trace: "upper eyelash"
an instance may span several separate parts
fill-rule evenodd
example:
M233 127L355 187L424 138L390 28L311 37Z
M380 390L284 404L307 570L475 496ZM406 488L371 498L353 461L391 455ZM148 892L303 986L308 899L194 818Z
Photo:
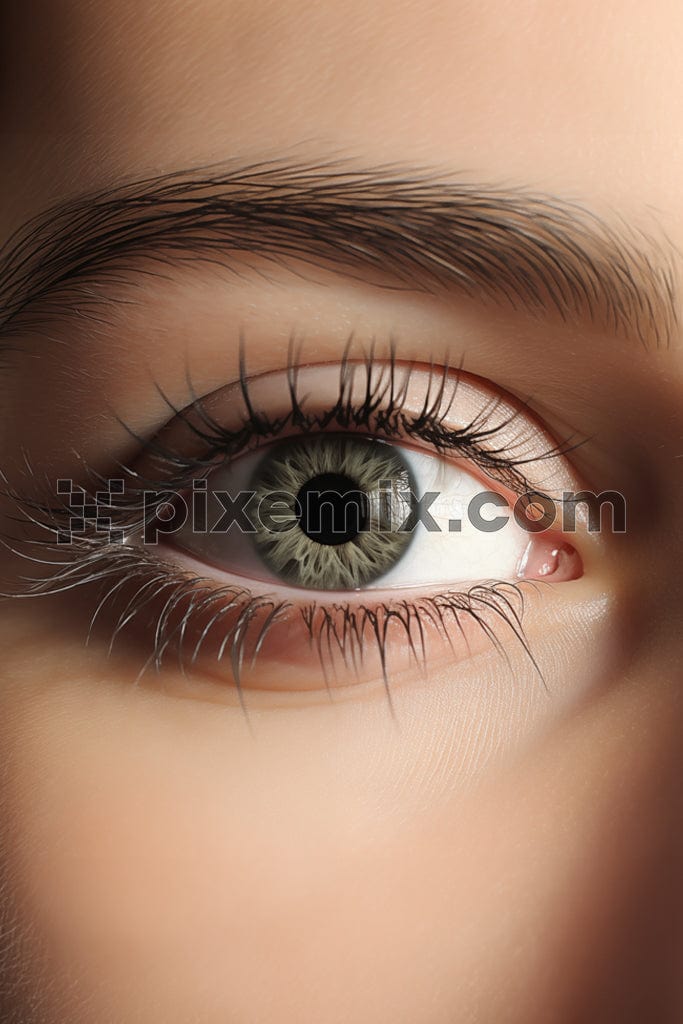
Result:
M197 475L216 468L218 457L229 463L256 443L274 439L291 426L306 434L336 426L362 428L390 439L405 436L420 439L442 454L455 452L470 461L517 494L534 489L520 467L566 454L577 446L571 439L533 456L513 456L509 445L497 448L489 446L492 439L508 427L520 413L514 412L493 426L487 425L501 402L493 399L467 425L453 429L445 424L457 396L458 373L462 370L445 363L437 370L432 362L423 406L415 415L404 412L403 403L415 364L410 364L401 384L397 384L394 346L376 373L374 344L363 360L353 361L349 358L353 337L349 338L340 361L338 395L333 405L324 410L304 412L297 389L299 356L290 338L286 371L290 409L276 418L254 408L250 395L250 379L246 371L244 336L240 336L239 384L246 412L238 429L228 429L209 413L202 398L196 395L189 376L186 382L193 401L179 410L156 384L157 389L173 414L205 446L203 455L186 455L161 443L158 436L145 440L120 418L121 426L141 445L138 457L149 456L159 467L159 476L143 475L129 464L117 463L115 472L123 476L126 485L122 496L108 492L111 479L83 463L84 486L79 487L98 518L111 518L126 536L144 528L156 515L158 508L179 492L189 487ZM16 493L12 496L23 504L25 515L29 509L33 522L57 538L66 531L75 511L68 502L43 502ZM352 401L351 393L356 365L363 366L367 378L363 398ZM446 382L453 373L457 377L450 401L442 408ZM101 542L103 538L86 533L94 543ZM195 412L202 426L191 420L190 413Z
M286 428L293 427L304 434L327 429L331 426L361 428L390 439L405 436L422 440L441 454L456 451L513 492L519 494L533 489L521 467L567 454L584 442L570 438L532 456L515 456L510 444L497 448L490 446L490 441L511 425L521 412L514 412L493 426L487 425L501 402L493 399L465 426L453 428L446 425L457 394L458 375L462 369L445 363L437 369L431 362L428 384L422 407L417 414L406 413L403 404L415 364L410 364L401 384L397 383L395 350L393 344L377 373L374 344L362 360L350 360L352 335L348 340L340 361L338 396L332 407L314 412L304 411L298 391L299 353L290 337L286 372L290 407L285 414L273 417L253 406L244 353L244 338L240 335L239 386L246 412L239 429L227 429L209 413L202 398L196 395L188 375L187 384L192 401L182 409L176 408L158 384L156 389L171 411L206 447L205 455L190 457L171 450L155 439L144 441L122 420L121 425L141 446L142 452L153 456L167 474L164 479L144 480L146 487L182 490L201 470L213 468L218 455L232 461L255 442L276 439ZM365 395L359 400L351 400L356 365L364 367L366 378ZM456 381L450 401L443 407L446 383L454 374ZM189 419L192 412L196 413L202 426Z

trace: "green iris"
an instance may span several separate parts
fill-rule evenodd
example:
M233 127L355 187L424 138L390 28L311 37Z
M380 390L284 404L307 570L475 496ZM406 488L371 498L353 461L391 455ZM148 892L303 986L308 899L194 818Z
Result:
M253 541L263 562L283 580L300 587L324 590L344 590L360 588L385 575L401 558L411 541L412 532L400 528L410 516L414 486L408 465L395 446L367 437L318 435L280 442L269 449L257 467L251 484L258 513Z

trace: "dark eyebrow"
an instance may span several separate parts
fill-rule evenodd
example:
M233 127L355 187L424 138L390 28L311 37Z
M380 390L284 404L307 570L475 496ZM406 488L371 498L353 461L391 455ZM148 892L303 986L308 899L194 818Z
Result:
M391 166L359 171L342 163L304 164L266 162L248 166L174 173L104 190L62 204L36 217L11 237L0 252L0 338L34 309L87 296L87 282L128 270L141 258L169 263L193 257L226 264L245 253L334 265L356 275L379 274L397 281L395 286L422 290L455 289L469 296L508 302L514 307L558 313L566 321L586 319L613 332L635 337L645 344L669 344L677 322L673 255L642 232L623 225L613 227L578 203L521 188L503 188L446 180L428 172Z

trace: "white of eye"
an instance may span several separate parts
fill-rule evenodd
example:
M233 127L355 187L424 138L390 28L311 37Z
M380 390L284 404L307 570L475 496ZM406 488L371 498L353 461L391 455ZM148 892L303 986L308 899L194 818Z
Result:
M399 449L413 476L416 498L422 499L431 492L439 493L437 499L424 501L427 514L418 523L406 551L391 569L366 589L393 589L435 585L443 587L486 580L511 580L515 578L530 536L518 526L508 505L499 508L489 500L485 492L495 492L495 485L488 486L480 479L451 460L391 442ZM227 532L196 532L189 521L170 539L181 548L225 573L233 573L269 584L285 584L264 567L249 537L233 525ZM208 496L208 523L215 523L220 517L222 508L212 495L216 491L225 491L234 497L241 491L247 491L262 451L257 451L238 458L228 467L214 471L209 479ZM470 515L473 500L483 502L477 515ZM486 530L481 523L496 520L497 530ZM424 523L434 520L438 530L428 529ZM192 495L187 500L191 506Z
M438 532L430 532L421 521L417 526L412 541L402 558L377 584L391 588L433 584L446 585L495 579L514 580L530 536L518 526L509 507L497 507L487 501L471 519L468 513L472 500L488 491L495 491L495 485L488 486L471 473L445 458L401 446L401 454L410 467L415 483L418 499L433 491L439 495L426 509L438 527ZM500 529L489 531L482 529L480 520L504 522Z

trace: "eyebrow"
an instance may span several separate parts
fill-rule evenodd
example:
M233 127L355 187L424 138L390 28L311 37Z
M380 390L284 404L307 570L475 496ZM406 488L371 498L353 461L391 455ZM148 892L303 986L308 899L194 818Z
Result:
M9 335L35 311L51 315L69 311L69 301L87 300L89 282L136 271L135 260L148 259L168 264L194 257L228 265L246 254L329 265L367 280L370 272L395 281L395 286L429 292L455 290L469 297L509 303L514 308L557 314L565 321L587 320L613 333L637 338L645 345L669 345L677 325L676 273L672 250L623 222L614 227L579 203L522 188L506 188L449 180L428 171L393 166L361 170L340 162L297 164L270 161L257 164L176 172L96 192L58 205L25 224L0 249L0 339Z

